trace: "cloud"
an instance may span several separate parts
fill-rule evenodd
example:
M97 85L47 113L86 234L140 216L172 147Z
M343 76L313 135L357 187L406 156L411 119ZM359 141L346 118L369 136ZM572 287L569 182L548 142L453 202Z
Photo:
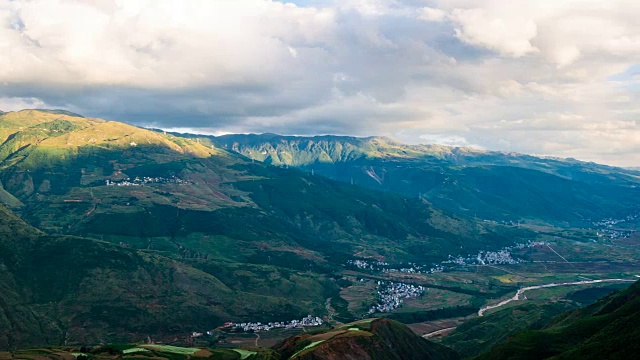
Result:
M3 47L11 50L7 65L0 70L0 77L6 81L25 82L39 82L46 81L67 84L100 85L122 85L157 88L198 86L205 84L243 84L249 82L270 82L295 70L301 65L290 60L290 49L298 47L317 47L331 35L332 9L311 10L274 2L256 0L230 1L158 1L151 2L134 0L90 3L77 1L47 0L13 1L4 4L2 13L5 25L16 24L2 28ZM282 63L289 65L287 72L283 71Z
M445 20L447 15L445 11L435 8L425 7L423 8L422 8L418 16L418 18L423 20L430 21L440 22Z
M10 111L17 111L25 109L32 109L47 108L47 106L42 100L33 97L29 98L15 97L0 97L0 110L7 112Z
M505 16L499 17L493 16L485 9L474 8L472 9L457 9L453 10L451 17L456 24L455 31L456 36L461 40L470 44L485 47L489 49L497 51L504 55L519 57L540 51L530 43L537 35L537 27L534 21L524 16Z
M26 107L56 107L145 126L188 129L210 133L270 131L291 134L316 134L387 135L412 143L430 141L460 145L474 144L482 148L566 156L621 165L639 165L638 80L633 76L640 61L640 4L634 1L565 0L550 2L483 0L350 0L294 1L299 5L269 0L155 0L0 0L0 109L6 111Z
M421 137L419 138L429 143L449 146L462 147L483 148L477 145L470 144L468 140L461 136L456 135L438 134L424 134L419 136Z
M623 54L637 56L640 26L633 20L640 10L640 4L634 1L624 0L617 0L605 2L592 0L563 0L552 2L535 2L523 0L515 0L507 2L495 0L483 1L441 1L441 5L451 12L451 18L458 38L467 43L493 50L505 56L520 57L529 54L537 54L561 67L574 63L583 56L606 55L619 56Z

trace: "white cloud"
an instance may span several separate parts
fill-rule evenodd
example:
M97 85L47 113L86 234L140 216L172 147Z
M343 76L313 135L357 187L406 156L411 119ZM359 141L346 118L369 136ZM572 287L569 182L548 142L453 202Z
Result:
M535 22L525 16L494 16L487 10L479 8L471 9L455 9L452 13L451 17L457 25L455 29L456 36L463 41L473 45L482 46L499 52L504 55L519 57L531 53L539 52L537 48L531 44L531 40L535 38L537 34L537 27Z
M2 52L11 54L0 69L0 79L6 81L71 83L162 87L207 84L245 83L249 78L253 81L267 81L279 76L286 76L282 64L291 69L301 65L291 60L290 48L319 46L332 36L333 9L308 9L280 3L260 0L174 1L140 1L134 0L92 3L77 1L47 0L21 1L3 2L2 23L7 24L21 23L20 27L4 26L0 33Z
M640 62L640 3L632 0L560 0L556 1L450 0L325 0L312 3L317 6L299 6L271 0L90 0L0 0L0 110L58 106L82 113L148 125L208 132L284 132L292 134L338 133L360 135L387 135L411 142L432 141L459 145L474 144L485 148L573 157L622 165L639 165L637 158L640 142L638 80L624 72Z
M592 55L606 53L616 55L638 55L638 44L640 40L640 26L634 19L640 11L640 4L631 0L598 1L586 0L535 1L517 0L509 1L493 0L482 1L443 1L439 4L452 13L451 17L457 36L467 43L493 50L505 56L522 56L528 54L538 54L548 61L562 67L573 63L586 54Z
M458 135L436 134L424 134L419 136L421 137L419 138L429 143L450 146L460 147L464 147L481 148L480 146L468 143L470 142L464 137Z
M440 22L445 20L447 15L445 11L435 8L425 7L420 10L418 17L423 20L430 21Z
M24 109L36 109L47 108L47 104L45 104L42 100L35 98L6 97L0 97L0 111L8 112L9 111L18 111Z

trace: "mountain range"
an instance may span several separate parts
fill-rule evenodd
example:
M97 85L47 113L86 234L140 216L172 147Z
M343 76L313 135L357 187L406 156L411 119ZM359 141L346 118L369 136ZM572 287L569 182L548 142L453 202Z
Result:
M168 343L196 330L217 328L227 322L268 321L299 318L313 313L345 324L363 317L374 299L366 298L359 306L346 291L361 283L372 284L390 280L425 285L425 278L353 270L345 265L356 260L402 267L435 267L454 258L473 257L482 252L497 251L558 238L581 241L571 246L584 248L600 241L592 224L617 219L615 231L632 232L638 225L640 172L579 161L430 145L406 145L384 137L360 138L332 136L292 137L271 134L212 136L168 133L56 110L26 110L0 114L0 283L0 350L39 346L141 342L146 339ZM520 348L537 355L544 346L534 342L557 331L572 330L571 319L601 316L603 310L634 300L636 286L584 309L548 323L559 312L577 307L563 302L526 309L531 315L510 333L500 334L489 322L515 318L507 313L471 320L442 342L466 356L489 354L493 346L516 357ZM285 339L272 351L302 358L332 358L341 351L363 351L373 358L407 358L407 353L432 354L434 358L457 358L456 352L421 339L393 320L354 323L353 329L329 328L319 340L304 334ZM481 274L485 270L463 266L454 270L476 278L445 274L429 282L429 286L464 302L389 315L398 319L452 314L470 316L485 302L506 295L517 285L502 276ZM621 261L633 247L625 245L608 268L598 263L609 274L631 265ZM572 344L554 347L553 357L592 344L577 338ZM495 331L494 342L473 346L482 327ZM541 332L528 337L517 332L533 328ZM611 310L605 314L628 314ZM403 343L399 349L388 344Z
M125 334L141 338L153 334L172 334L190 327L217 326L226 321L254 319L294 318L325 311L325 299L339 297L334 269L356 255L396 261L437 261L453 251L475 252L486 247L498 247L533 236L530 231L479 222L434 208L429 202L342 183L294 169L283 169L253 161L222 148L204 144L199 140L155 132L115 122L86 118L64 112L31 110L4 114L0 119L0 195L26 223L20 223L30 240L2 239L37 246L43 250L39 258L34 249L18 247L2 256L18 260L6 261L13 295L4 300L7 315L26 301L28 314L40 308L43 316L52 313L57 321L44 320L39 312L32 313L33 323L25 328L32 339L41 339L39 323L46 323L69 341L118 339ZM17 281L27 270L37 272L32 282ZM193 302L192 310L175 312L173 306ZM13 339L4 343L23 346L39 342ZM40 244L40 239L51 239L53 249ZM198 284L208 284L195 292L185 290ZM77 240L89 248L82 250L73 245ZM17 221L7 208L2 215ZM57 281L37 280L39 275ZM155 286L144 286L153 278ZM51 285L56 291L46 291Z
M437 207L457 213L484 219L516 221L542 221L564 226L585 224L594 219L617 216L638 208L637 199L640 193L640 171L618 168L570 159L544 158L521 154L434 145L408 145L383 137L360 138L331 136L297 137L263 134L259 135L230 135L209 138L212 142L224 148L233 150L253 159L280 166L293 166L317 173L339 181L355 183L369 188L397 193L405 196L426 199Z

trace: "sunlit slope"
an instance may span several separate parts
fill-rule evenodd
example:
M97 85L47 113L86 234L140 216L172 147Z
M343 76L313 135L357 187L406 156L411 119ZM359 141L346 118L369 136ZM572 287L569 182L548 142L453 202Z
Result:
M309 314L322 315L327 312L326 299L339 297L338 274L347 260L358 258L377 259L397 263L411 261L429 264L446 260L449 255L476 254L480 249L495 248L531 240L536 235L524 229L483 222L439 210L426 201L339 182L296 169L285 169L257 162L202 140L143 129L123 124L47 112L30 111L29 126L3 125L12 132L0 147L2 153L0 179L4 191L0 195L28 223L56 237L55 258L36 252L30 257L44 264L83 263L82 252L87 251L87 261L99 267L112 256L100 250L73 250L76 236L101 240L99 249L135 255L134 269L117 263L113 291L73 293L74 299L97 311L83 321L97 328L107 319L127 322L121 326L131 329L135 323L169 326L176 310L168 304L142 303L165 312L152 317L122 310L131 304L126 296L111 298L108 294L119 293L129 279L136 279L131 288L143 287L159 298L164 292L184 296L190 283L160 272L156 283L154 275L137 275L137 269L159 261L158 267L179 269L178 273L201 278L206 290L203 296L212 298L210 314L199 319L216 327L225 320L282 321ZM101 289L109 284L110 270L91 274L100 282L90 284ZM120 300L122 314L114 316L102 308ZM28 271L26 267L14 270L12 274ZM53 306L65 300L61 297L52 302ZM71 282L76 284L84 280L75 277ZM104 332L97 331L95 336L104 336Z
M32 170L56 164L63 164L77 158L100 154L104 151L113 150L122 151L124 159L165 161L174 160L182 155L197 157L207 157L213 154L221 155L221 152L193 141L143 129L122 123L35 110L6 113L0 116L0 130L5 141L0 148L0 159L4 168L14 165L23 170Z
M591 182L617 180L640 183L640 172L629 169L619 168L588 162L550 157L538 157L524 154L483 150L465 147L455 147L439 145L408 145L386 137L368 137L362 138L330 135L309 137L285 136L274 134L234 134L209 138L212 142L260 161L278 165L305 166L320 163L342 163L364 158L378 158L390 160L398 160L402 159L441 164L460 166L478 166L483 165L508 166L538 170L570 179Z
M543 158L526 155L432 145L406 145L387 138L360 138L333 136L295 137L265 134L261 135L231 135L209 138L213 143L256 160L280 166L294 166L341 181L427 200L439 207L461 214L494 220L545 222L557 225L585 225L591 221L606 218L623 218L640 210L636 200L640 195L640 172L569 159Z
M196 141L155 132L121 123L48 112L29 110L13 113L7 113L0 117L0 123L8 137L0 147L0 164L4 189L17 199L26 199L34 196L63 195L67 197L48 199L53 203L74 200L100 202L101 189L96 189L98 193L77 189L88 184L105 184L106 180L121 181L130 176L123 172L138 167L165 167L160 171L148 170L147 175L170 177L190 166L189 162L215 156L215 163L225 166L238 161L234 156L210 146L204 146ZM219 202L234 203L216 189L205 193L195 193L195 197L209 199L212 207L217 207ZM160 196L147 190L151 202L163 202ZM197 173L189 181L201 180ZM195 201L185 201L185 206L199 202ZM222 181L221 176L213 177L214 181ZM9 204L15 206L19 202Z
M2 156L0 180L13 206L23 204L19 212L32 224L46 231L96 237L117 243L172 252L186 248L218 258L262 263L287 264L325 263L328 259L343 261L357 255L399 261L428 261L441 259L452 253L473 252L485 247L498 247L531 237L526 231L515 231L447 214L416 198L408 199L337 182L296 170L281 169L252 161L202 140L147 130L125 124L39 111L26 111L2 115L9 118L25 118L24 123L32 126L22 128L14 120L11 135L0 147ZM132 183L136 180L153 179L148 183ZM284 261L287 256L301 260Z

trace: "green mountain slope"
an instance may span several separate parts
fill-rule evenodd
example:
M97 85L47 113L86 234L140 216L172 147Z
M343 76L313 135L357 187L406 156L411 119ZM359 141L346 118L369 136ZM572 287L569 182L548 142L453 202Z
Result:
M405 145L386 138L360 138L331 136L295 137L264 134L260 135L228 135L209 139L219 146L269 164L295 166L345 182L350 182L376 189L389 191L412 197L423 197L439 207L460 213L487 219L502 220L540 220L556 224L585 224L592 220L624 217L639 210L635 200L640 194L640 172L568 159L541 158L519 154L493 152L433 145Z
M508 229L446 214L424 201L371 191L361 187L342 184L295 170L281 169L250 161L234 153L190 139L146 130L119 123L32 111L4 114L0 121L10 134L0 148L0 179L6 191L24 205L18 209L24 219L47 232L91 236L136 247L171 252L179 256L206 257L245 262L293 266L307 268L313 264L320 266L329 258L342 261L366 250L370 255L394 261L430 261L463 251L474 252L488 245L497 248L532 235L528 232ZM18 126L15 119L26 126Z
M274 346L284 359L370 359L375 360L390 359L458 359L458 355L450 349L419 337L403 324L392 320L384 319L372 319L348 324L324 333L314 334L304 334L289 338Z
M186 347L151 344L132 344L106 345L80 348L68 346L17 350L13 352L0 352L0 359L6 360L23 359L58 360L75 358L80 356L95 360L130 359L139 359L150 358L162 360L245 360L332 359L378 359L382 360L419 359L449 360L458 359L457 354L448 348L425 340L415 335L406 326L393 321L381 319L359 321L337 329L290 337L271 348L253 347L249 349Z
M95 347L74 347L68 346L41 348L23 349L12 352L0 352L0 360L20 360L27 359L50 360L68 360L78 358L82 359L86 358L94 360L137 359L151 358L159 360L280 360L279 355L267 348L254 349L250 351L242 349L215 349L191 347L191 348L150 344L146 345L126 344L112 344Z
M532 302L508 308L485 316L472 319L467 321L458 327L449 335L444 338L441 343L454 349L464 357L476 356L489 350L494 346L503 342L512 336L523 331L543 328L555 317L563 312L577 307L575 303L564 302L538 303Z
M368 137L364 138L326 135L309 137L285 136L274 134L234 134L215 137L209 137L211 141L226 148L246 155L251 158L276 165L305 166L320 163L342 163L364 158L410 159L430 162L434 164L449 164L461 166L477 166L486 165L509 166L542 171L574 180L581 180L592 183L609 181L613 179L634 183L640 181L640 173L632 169L619 168L588 162L584 162L573 159L564 159L549 157L539 157L523 154L480 150L471 148L436 145L409 145L384 137Z
M153 251L127 249L101 241L69 236L49 236L29 226L3 206L0 206L0 349L12 349L39 345L94 344L108 342L140 341L150 336L158 340L171 339L177 334L186 334L195 329L212 328L224 321L245 318L256 313L267 313L274 318L305 314L312 306L301 299L287 299L235 290L230 288L213 275L201 271L183 262L168 258Z
M63 113L31 110L0 115L0 127L4 140L0 146L0 197L25 221L48 234L28 237L26 250L17 250L15 238L6 233L2 240L8 250L4 257L17 259L6 274L8 314L25 298L27 315L32 309L36 313L24 329L21 320L12 321L16 334L36 334L4 341L7 345L94 341L122 336L122 341L146 334L176 334L193 327L200 329L219 326L225 321L279 321L327 313L326 299L339 298L338 273L347 260L361 257L397 263L412 261L427 264L444 260L450 255L462 255L530 240L536 235L528 230L477 221L441 211L424 201L342 183L294 169L284 169L257 162L201 140L143 129L116 122L85 118ZM46 338L40 335L52 332L57 335Z
M587 307L568 312L558 317L542 330L533 330L520 333L482 355L477 359L541 359L545 358L562 359L628 359L635 358L640 348L640 329L638 325L640 318L640 283L636 283L629 288L608 296Z
M152 344L108 345L78 348L67 346L0 352L0 359L42 359L49 360L70 359L79 356L97 360L124 358L147 358L179 360L204 359L437 359L458 359L459 355L449 348L429 341L418 336L403 324L387 319L366 319L332 328L316 329L286 338L270 348L253 347L240 349L226 348L213 349L197 347L186 348ZM512 332L527 323L529 327L544 327L540 330L530 330L507 336L508 339L476 359L635 359L639 346L640 331L637 325L640 308L640 281L628 288L609 295L586 307L569 311L549 321L546 316L559 310L527 304L497 312L477 321L471 321L463 325L463 333L476 332L486 332L485 337L490 341L490 334ZM0 217L0 233L13 230L21 237L32 237L43 236L40 232L27 226L1 207L0 212L7 216ZM31 320L18 312L10 318L12 327ZM492 329L487 326L500 323L511 329ZM5 330L0 335L12 334ZM563 304L551 304L552 308Z

